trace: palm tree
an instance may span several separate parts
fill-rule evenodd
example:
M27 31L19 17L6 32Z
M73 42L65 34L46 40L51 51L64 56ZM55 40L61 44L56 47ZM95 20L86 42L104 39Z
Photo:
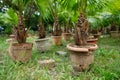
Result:
M38 29L39 33L38 36L39 34L39 39L44 38L46 37L46 33L44 27L42 19L44 19L48 17L47 11L48 5L48 4L47 0L34 0L35 3L38 9L39 21Z
M43 52L49 49L50 45L49 44L49 38L46 38L46 34L43 22L43 20L47 20L48 18L48 9L49 3L48 5L48 0L34 0L35 3L38 9L37 14L38 12L39 17L39 21L37 22L39 22L38 29L38 38L39 39L35 40L36 44L36 48L41 52Z
M55 36L61 36L61 29L59 25L58 15L59 3L57 0L49 0L49 10L51 13L53 17L54 22L53 26L52 35Z
M62 29L62 35L65 41L69 41L72 36L72 34L70 32L72 31L71 27L72 29L72 23L71 25L72 21L71 19L72 15L68 10L64 10L64 7L63 9L62 7L61 12L59 12L59 16L60 24L61 24L63 28Z
M12 3L13 7L12 7L16 12L18 16L18 23L16 27L15 26L16 30L16 38L19 44L20 43L25 43L26 41L27 34L29 29L26 30L25 25L25 20L23 14L23 13L25 9L28 5L31 0L12 0Z
M10 47L9 48L9 54L11 58L15 61L25 62L25 61L29 60L31 56L32 48L33 44L31 43L26 43L27 34L30 28L28 29L26 29L25 24L25 19L23 15L24 15L24 11L31 0L10 0L12 1L12 5L14 5L9 8L11 8L15 11L18 17L18 21L16 25L15 26L15 33L16 41L17 39L18 43L11 43Z
M87 42L86 43L88 35L89 25L87 18L86 20L86 15L92 14L92 15L96 13L97 11L101 11L103 7L107 4L107 0L105 1L101 0L97 1L99 0L61 0L61 1L65 7L69 9L69 6L73 11L74 9L74 13L79 15L78 18L78 20L75 24L75 37L74 35L75 44L79 46L82 45L86 44Z
M59 24L58 15L59 11L58 11L60 7L59 2L59 0L50 0L48 1L49 3L49 10L52 15L54 23L53 26L52 34L52 38L53 44L57 45L61 45L62 44L62 40L61 33L62 33L61 28Z
M97 49L97 45L95 43L93 44L89 44L87 43L88 37L89 23L86 17L87 15L91 14L92 10L94 13L95 14L96 13L94 9L88 10L89 7L89 9L92 8L96 8L95 3L99 3L100 5L99 1L100 2L104 0L61 0L64 4L69 6L70 8L70 5L72 9L75 10L74 13L76 15L78 14L79 15L78 18L77 22L75 23L75 27L74 40L75 44L67 44L67 49L71 51L70 57L73 64L73 68L78 71L82 71L88 69L90 64L93 63L94 59L93 60L94 56L93 51Z
M70 29L71 18L73 17L71 13L67 10L62 9L62 12L59 13L61 21L61 24L65 25L64 26L63 33L69 33ZM61 18L62 18L62 19L61 20Z

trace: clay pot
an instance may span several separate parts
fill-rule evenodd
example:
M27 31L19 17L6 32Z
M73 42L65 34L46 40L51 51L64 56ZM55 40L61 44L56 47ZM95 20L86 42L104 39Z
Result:
M11 38L15 38L15 35L11 34L10 37Z
M120 37L120 32L118 31L110 31L110 37L117 38L115 37Z
M37 50L40 50L38 51L43 52L49 49L50 47L49 38L46 38L42 39L38 39L34 42L36 42L36 46Z
M93 34L94 38L98 38L99 39L101 35L101 32L96 33L98 34Z
M11 58L15 61L23 62L28 61L31 57L32 48L33 44L31 43L17 44L19 43L12 43L10 47L9 48L9 54Z
M68 44L67 47L67 49L71 51L70 58L73 65L73 69L76 71L82 71L88 69L89 69L89 65L93 63L94 61L94 56L93 51L97 49L97 45L95 44L89 44L86 46L87 45L83 46L79 46L79 47L72 44Z
M70 33L62 33L62 35L65 41L69 41L72 36Z
M16 40L15 36L16 35L12 34L8 37L11 37L9 38L15 41L16 41Z
M89 39L88 38L87 43L91 43L96 44L98 39Z
M52 36L52 39L53 45L57 45L58 46L62 45L62 36Z

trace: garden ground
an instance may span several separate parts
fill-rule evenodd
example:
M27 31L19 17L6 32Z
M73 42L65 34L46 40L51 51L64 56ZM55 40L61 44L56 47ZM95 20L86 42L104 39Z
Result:
M66 44L70 42L65 42L63 39L63 45L58 47L59 46L51 46L51 48L47 51L43 53L38 52L35 47L35 45L33 46L32 57L28 62L24 63L13 62L9 56L7 50L10 44L6 43L7 36L3 37L4 36L0 36L0 80L120 80L120 37L119 39L117 38L104 37L100 39L99 39L98 43L97 43L99 47L95 52L95 57L94 64L90 65L90 69L84 72L80 72L78 73L73 71L69 56L69 52L66 48ZM45 59L54 59L56 63L56 66L52 69L50 70L46 68L43 68L39 67L38 62L38 60L43 60ZM58 50L67 52L67 54L66 56L58 55L57 56L56 51L60 51ZM27 41L34 42L35 38L36 37L29 37ZM71 39L70 43L72 41Z

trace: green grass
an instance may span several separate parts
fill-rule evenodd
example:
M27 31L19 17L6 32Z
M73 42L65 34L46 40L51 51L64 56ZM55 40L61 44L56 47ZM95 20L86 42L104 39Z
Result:
M52 46L49 50L44 53L41 53L36 50L35 45L33 46L32 57L29 61L23 64L19 63L16 63L12 61L8 54L7 49L9 46L10 45L5 42L7 38L8 37L0 37L0 80L120 80L120 38L110 38L108 37L102 38L98 41L98 45L99 47L95 52L95 57L94 64L92 64L90 69L84 72L76 73L72 68L71 62L69 56L69 52L66 48L66 44L67 44L64 40L63 43L65 43L61 46ZM56 63L56 67L50 70L49 70L46 68L42 68L37 64L38 60L43 60L46 59L54 59ZM60 50L64 51L68 53L67 56L56 55L56 51ZM34 42L35 38L36 37L32 37L27 39L29 40L27 41Z

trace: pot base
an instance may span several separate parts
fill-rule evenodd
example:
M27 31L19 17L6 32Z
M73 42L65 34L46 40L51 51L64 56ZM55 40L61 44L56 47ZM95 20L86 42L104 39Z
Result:
M93 63L94 61L94 55L92 51L85 53L81 52L77 53L75 52L71 52L70 57L73 65L73 69L76 71L83 71L89 69L89 65Z

